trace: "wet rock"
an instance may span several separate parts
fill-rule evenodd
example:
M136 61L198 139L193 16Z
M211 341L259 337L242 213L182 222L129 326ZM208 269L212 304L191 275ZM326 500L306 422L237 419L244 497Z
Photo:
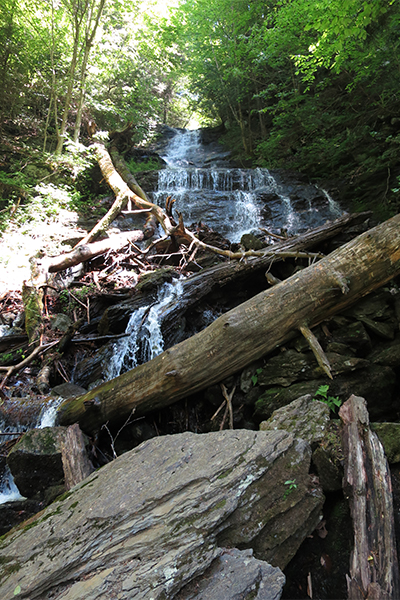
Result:
M372 348L371 340L364 326L359 320L355 322L346 324L346 325L337 329L333 332L332 341L339 342L348 346L360 356L366 356ZM340 318L336 318L335 320L340 322Z
M325 430L324 435L320 443L313 453L312 458L313 463L317 469L319 480L324 492L334 492L342 489L342 481L344 473L343 467L344 459L340 430L340 420L332 419Z
M392 311L388 303L393 301L390 292L381 291L374 294L372 294L361 300L353 307L347 310L346 314L350 315L357 320L361 320L365 318L380 320L391 317Z
M100 380L104 382L104 375L106 371L114 352L114 343L110 342L97 351L95 355L87 357L78 363L73 374L73 378L76 385L83 388L88 389L92 383Z
M324 448L318 447L314 452L312 456L313 462L317 469L319 480L325 494L326 493L342 490L343 468L339 465L335 464L328 452Z
M16 485L23 496L31 498L37 494L41 494L49 487L63 484L64 475L61 456L61 442L65 435L66 427L46 427L42 429L33 429L27 432L12 449L7 458L7 463L13 476Z
M173 598L186 584L203 574L221 554L221 547L255 548L255 557L283 568L295 553L301 542L319 524L323 499L321 491L309 477L310 445L283 431L269 432L231 431L199 435L190 433L154 438L106 465L72 490L70 494L51 506L16 532L8 535L0 544L0 574L3 598L11 600L18 585L28 597L98 600L118 595L120 600ZM288 478L296 480L296 486L288 495L285 483Z
M33 427L36 427L40 419L41 414L46 407L54 401L54 397L30 394L19 397L6 398L0 402L0 424L2 432L23 432Z
M299 353L294 350L288 350L269 359L262 371L258 376L258 384L264 386L281 385L285 387L289 386L296 381L301 380L311 380L323 375L323 373L312 353L307 354Z
M366 398L368 409L371 419L376 420L387 418L387 415L392 415L398 412L398 401L396 398L396 389L397 385L395 372L389 367L381 365L370 364L367 369L361 369L351 373L337 376L330 385L329 394L333 396L339 396L341 400L346 401L353 393Z
M170 283L174 279L179 278L179 275L174 268L175 267L166 266L142 275L141 275L138 283L136 286L136 292L146 292L154 290L166 282Z
M52 394L57 396L61 396L63 398L68 398L80 396L86 393L87 390L84 388L75 384L69 383L68 382L55 386L52 390Z
M11 529L39 512L44 507L41 502L33 500L20 500L3 503L5 504L0 504L0 537L6 533Z
M234 549L224 549L219 557L215 559L211 565L204 574L189 584L175 596L175 600L222 600L247 598L257 600L280 600L285 580L285 576L279 568L273 567L264 561L257 560L253 556L252 550L240 550Z
M400 462L400 423L391 423L385 422L383 423L371 423L370 427L378 436L384 448L385 453L389 463L391 464Z
M367 401L368 409L372 419L378 420L398 410L398 402L395 397L396 383L396 374L390 367L372 364L365 360L357 366L363 366L367 362L368 368L358 368L352 373L353 358L343 357L349 364L349 370L335 376L332 382L326 378L293 383L288 387L273 386L262 392L258 386L246 394L252 397L255 402L255 410L254 417L259 420L268 419L274 411L288 404L299 397L308 394L315 395L320 385L329 385L329 395L338 396L343 401L347 400L353 393L364 397Z
M253 234L249 233L247 234L242 235L240 242L244 247L247 250L259 250L265 246L259 238Z
M370 332L381 338L388 340L393 340L395 335L396 327L396 323L386 322L380 322L363 316L362 321L363 323Z
M311 395L305 395L290 403L290 404L275 411L267 421L263 421L260 425L260 430L265 431L285 430L300 438L305 439L308 443L313 444L318 442L323 438L330 419L330 410L327 404L317 400L313 400Z
M287 350L270 359L262 370L258 375L258 384L262 386L282 385L286 387L297 381L313 380L324 375L323 371L316 361L315 356L310 352L306 353L300 353L293 350ZM334 353L326 353L327 358L335 375L354 371L357 369L364 368L369 366L369 362L363 359L350 356L345 356Z
M400 367L400 344L397 340L397 343L383 349L380 349L374 352L369 356L369 360L375 364L388 366L398 370Z

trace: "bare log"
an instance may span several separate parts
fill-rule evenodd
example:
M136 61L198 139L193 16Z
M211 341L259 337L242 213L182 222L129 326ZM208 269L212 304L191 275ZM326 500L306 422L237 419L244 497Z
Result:
M345 458L345 468L344 489L349 494L354 533L354 546L350 563L350 577L347 576L348 598L352 600L362 600L369 598L376 600L394 600L400 597L399 574L394 527L393 503L390 472L383 448L376 434L370 431L368 413L364 399L353 395L340 409L339 414L343 422L343 442Z
M106 252L112 250L116 251L122 248L130 242L136 242L144 240L144 235L142 231L136 230L137 231L125 232L100 241L89 244L80 242L71 252L55 257L50 257L46 258L41 261L43 267L47 268L48 272L57 272L76 265L82 262L89 260Z
M65 437L61 444L61 455L65 479L65 484L67 491L75 485L79 483L93 472L94 468L87 455L86 451L84 438L78 424L74 424L67 429Z
M305 325L311 327L346 308L361 297L381 286L400 272L400 214L390 220L370 230L318 262L270 289L261 293L222 316L205 329L194 336L167 350L151 361L103 384L79 398L67 400L60 406L58 418L60 424L79 422L84 431L92 432L108 420L121 418L135 408L138 415L160 408L222 380L238 371L290 339L299 327Z

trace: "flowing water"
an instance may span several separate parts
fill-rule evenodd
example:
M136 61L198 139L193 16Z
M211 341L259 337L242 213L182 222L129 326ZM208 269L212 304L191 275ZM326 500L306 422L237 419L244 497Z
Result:
M233 242L239 242L244 233L259 231L260 226L272 231L284 229L291 234L323 224L326 220L337 218L343 212L325 191L306 185L299 191L298 186L286 183L273 175L266 169L245 169L232 167L227 160L228 154L216 144L202 145L200 132L178 130L161 153L168 166L159 172L158 189L153 194L153 200L163 206L168 195L176 199L175 209L182 214L186 225L201 221ZM139 309L132 314L126 330L127 336L114 344L112 357L105 369L104 377L109 380L134 367L155 357L165 349L160 325L163 312L171 303L178 300L183 288L179 279L169 284L165 284L159 291L155 302ZM0 489L0 503L21 498L10 473L6 470ZM58 405L63 400L59 398L44 407L38 420L32 427L53 426Z
M299 196L299 189L274 177L268 169L262 168L251 169L233 168L227 160L227 153L221 149L201 143L200 131L183 131L177 130L176 134L169 142L161 154L167 164L167 168L159 172L158 189L153 194L154 201L162 206L170 195L176 200L176 210L182 214L186 225L203 222L226 237L233 242L239 242L243 234L257 230L261 227L276 231L284 228L288 233L296 233L322 224L329 219L335 219L343 212L324 190L319 190L313 186L304 185Z

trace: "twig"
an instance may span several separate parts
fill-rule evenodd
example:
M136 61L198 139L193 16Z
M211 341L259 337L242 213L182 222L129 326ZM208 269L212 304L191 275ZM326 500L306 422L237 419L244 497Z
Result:
M227 389L224 384L220 384L221 389L224 397L226 401L229 412L229 418L230 416L229 425L230 429L233 429L233 414L232 399L234 394L236 390L236 384L233 388L230 394L229 395Z
M121 432L130 422L130 420L134 413L136 409L136 407L134 407L126 420L119 430L117 432L115 436L116 437L113 437L108 427L108 422L102 425L101 429L105 429L108 433L110 437L111 441L111 447L113 454L113 458L116 459L117 455L115 449L115 443L117 439L117 438Z
M307 326L303 325L298 328L307 341L320 367L331 380L333 379L331 368L329 361L324 352L317 338Z
M0 385L1 390L4 386L6 381L12 373L25 367L37 356L58 344L59 340L52 342L44 345L38 346L32 351L32 353L21 362L16 365L14 365L7 367L0 367L0 371L6 372L6 374L2 381Z

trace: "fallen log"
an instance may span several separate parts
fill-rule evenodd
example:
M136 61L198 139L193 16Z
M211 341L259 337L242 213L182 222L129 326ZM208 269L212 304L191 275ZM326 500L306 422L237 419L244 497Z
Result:
M41 260L41 264L42 268L46 269L50 272L57 272L79 264L82 262L89 260L106 252L112 250L116 251L122 248L130 242L138 242L144 240L144 234L140 229L126 233L122 233L100 241L86 244L80 242L71 252L54 257L47 257Z
M160 408L220 381L233 374L292 338L295 332L302 326L312 327L349 306L361 297L381 286L400 272L400 214L388 221L366 232L320 261L268 290L263 292L220 317L200 333L167 350L152 360L98 387L81 397L67 400L59 407L57 423L65 425L79 422L83 432L94 432L107 420L124 418L135 407L137 416Z
M311 261L315 259L317 255L305 254L309 249L314 248L344 232L350 227L365 222L371 213L360 213L345 216L297 236L285 240L264 249L264 256L248 258L244 261L232 261L220 263L201 271L182 281L183 292L178 301L174 300L163 308L163 313L160 317L162 324L162 330L167 346L172 345L169 340L174 338L176 320L181 316L194 304L216 289L220 289L233 282L238 283L261 271L267 271L272 265L291 257L307 257ZM143 299L139 293L135 296L108 308L106 318L109 329L118 333L124 330L133 311L143 305Z
M400 597L399 573L394 526L393 504L390 473L383 448L376 434L369 429L369 418L365 400L359 397L351 396L338 412L343 422L343 430L342 434L345 460L344 490L349 496L354 533L354 546L350 562L350 577L347 575L348 598L352 600L363 600L367 598L378 600L394 600Z

